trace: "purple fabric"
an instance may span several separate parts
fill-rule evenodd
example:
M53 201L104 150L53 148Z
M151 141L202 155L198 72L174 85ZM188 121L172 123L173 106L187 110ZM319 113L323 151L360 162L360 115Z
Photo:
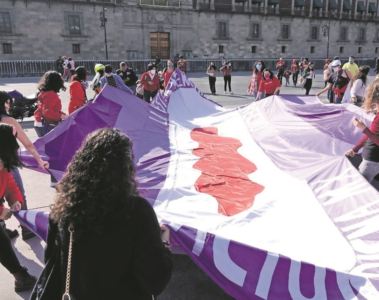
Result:
M379 236L375 223L363 223L379 217L378 192L368 184L351 165L344 155L363 135L353 127L352 118L357 117L369 125L373 117L354 105L323 105L315 96L272 96L261 101L236 109L252 138L280 170L299 180L307 182L313 193L331 221L349 243L357 242L353 235L358 235L360 244L355 244L356 268L365 268L375 275L379 273L379 265L376 260ZM370 289L376 295L379 284L368 275L369 281L362 276L341 272L295 260L277 253L272 253L206 232L180 224L171 224L173 242L181 247L207 274L228 293L236 299L300 300L307 299L333 300L368 299L362 295ZM175 71L165 94L158 94L150 105L138 98L109 86L105 87L95 102L80 109L50 133L37 141L35 145L41 154L48 156L53 173L62 176L68 163L88 133L105 126L118 128L127 134L133 141L139 187L143 195L153 205L165 183L171 156L170 151L169 129L170 119L168 114L171 96L178 89L194 89L204 101L208 101L188 79L184 73ZM25 223L42 238L46 238L47 216L36 214L35 222L29 215L29 221ZM195 255L193 251L198 234L205 236L203 249ZM19 212L18 218L24 222L28 217ZM28 155L23 155L24 163L30 162ZM355 212L360 208L366 208L365 212ZM264 130L258 129L264 123Z

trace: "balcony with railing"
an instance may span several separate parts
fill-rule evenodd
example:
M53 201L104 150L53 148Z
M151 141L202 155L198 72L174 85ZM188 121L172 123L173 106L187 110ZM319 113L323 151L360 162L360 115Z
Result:
M142 5L156 6L167 7L180 7L181 5L181 1L179 0L139 0L139 4Z

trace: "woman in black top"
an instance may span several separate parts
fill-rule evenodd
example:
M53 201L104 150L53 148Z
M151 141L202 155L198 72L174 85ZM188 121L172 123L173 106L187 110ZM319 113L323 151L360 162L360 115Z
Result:
M305 80L304 87L306 91L305 95L309 95L309 92L312 86L313 81L314 73L313 63L311 61L306 68L304 70L302 76L302 80Z
M318 96L324 92L332 88L334 93L333 100L334 103L341 103L344 93L347 87L349 82L352 77L350 72L347 70L342 70L341 67L341 63L339 60L335 60L332 62L333 74L329 77L328 81L328 85L322 90L315 95Z
M132 299L151 300L153 295L161 293L170 279L172 267L169 239L169 228L159 225L153 208L144 198L140 197L135 179L134 159L131 140L119 130L107 128L96 131L88 136L85 142L72 159L65 176L58 185L58 195L51 212L45 257L46 268L53 263L55 266L44 289L48 300L62 299L65 288L66 275L70 237L69 228L74 231L73 237L70 294L75 299L106 300ZM36 287L31 299L40 299L36 296L43 290ZM43 272L40 281L48 277Z
M211 62L208 68L206 73L208 74L209 78L209 82L210 88L212 95L215 95L216 93L215 82L216 84L216 77L218 72L217 68L213 62Z

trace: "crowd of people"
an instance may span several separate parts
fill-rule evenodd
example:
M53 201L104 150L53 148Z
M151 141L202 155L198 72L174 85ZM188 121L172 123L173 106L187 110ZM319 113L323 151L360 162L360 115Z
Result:
M19 145L17 140L30 152L41 168L48 170L49 163L43 160L17 121L8 115L12 105L12 98L5 92L0 90L0 140L5 142L0 143L0 197L8 203L9 209L0 200L0 263L15 277L15 291L18 292L34 288L31 299L62 299L62 293L66 292L78 299L120 299L124 297L136 299L150 299L161 292L170 280L172 269L170 235L169 227L158 223L153 207L138 193L138 184L135 179L135 167L131 140L117 129L99 129L88 136L69 164L65 176L59 182L51 175L51 185L57 189L57 197L51 209L45 257L45 267L39 279L33 276L22 266L15 253L10 240L18 235L18 231L6 229L5 221L12 217L12 211L27 210L27 203L22 180L18 169L24 167L18 155ZM154 63L149 64L139 80L134 70L125 62L120 62L120 68L114 73L110 65L96 64L94 68L96 74L91 83L88 83L87 70L82 66L75 67L72 58L62 57L62 72L48 71L42 77L38 85L38 107L34 114L36 134L41 138L87 102L86 89L91 88L97 96L106 84L133 94L150 103L157 93L167 87L175 68L187 72L188 62L178 54L173 59L167 61L167 68L158 71L161 61L158 56ZM353 55L348 62L342 64L339 58L326 59L323 74L325 86L317 95L327 92L329 101L336 104L349 102L360 107L370 114L375 114L374 120L369 128L361 121L355 118L352 123L363 132L363 137L346 155L352 157L363 148L362 161L358 169L370 183L379 172L379 115L376 108L379 103L379 78L368 84L369 66L357 66ZM289 68L282 57L276 65L277 71L276 75L260 60L255 61L247 91L257 101L280 93L284 76L288 87L292 76L292 86L301 85L305 90L305 95L309 95L315 75L314 64L306 58L293 59ZM224 93L233 94L231 86L232 63L224 58L220 69L212 61L205 72L208 76L211 93L216 96L216 79L219 72L224 80ZM59 92L66 90L65 83L70 80L68 115L63 112ZM28 228L21 226L23 241L36 236ZM70 256L74 248L75 256Z

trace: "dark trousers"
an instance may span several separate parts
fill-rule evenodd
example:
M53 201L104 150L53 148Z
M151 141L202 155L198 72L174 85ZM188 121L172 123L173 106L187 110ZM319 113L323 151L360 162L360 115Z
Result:
M225 75L224 78L224 91L226 92L227 85L228 83L229 92L231 92L231 75Z
M294 72L292 76L293 83L296 87L297 83L298 77L298 72Z
M157 93L157 91L150 91L144 90L144 101L148 103L150 103L153 98L154 98ZM151 97L151 101L150 99Z
M282 85L282 79L284 74L284 70L280 70L279 68L278 72L278 76L277 74L278 79Z
M312 79L308 78L307 78L305 83L304 86L305 90L306 88L306 94L304 95L309 95L309 92L312 86Z
M0 226L0 263L12 274L19 272L22 268L18 259L12 247L11 242L5 231L4 227Z
M211 93L214 94L216 93L215 82L216 84L216 77L210 76L209 77L209 82Z

